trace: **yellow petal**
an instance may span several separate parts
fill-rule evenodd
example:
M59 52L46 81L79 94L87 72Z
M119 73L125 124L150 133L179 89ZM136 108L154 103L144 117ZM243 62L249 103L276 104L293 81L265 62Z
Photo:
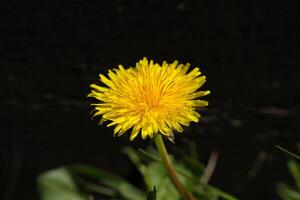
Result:
M100 75L100 80L105 86L94 84L89 85L92 90L88 96L94 98L98 101L92 104L95 108L94 116L102 116L102 121L109 120L108 127L114 126L114 135L120 136L132 128L130 140L133 140L140 132L143 139L146 139L148 135L151 138L158 134L162 134L173 140L174 136L172 131L181 132L183 131L182 125L187 126L192 122L199 122L200 114L195 111L198 107L208 106L208 102L202 99L198 99L210 93L210 91L201 91L197 90L206 82L206 77L202 75L199 68L195 68L189 71L190 64L180 64L177 60L169 64L165 61L161 64L155 63L154 61L144 58L137 62L135 67L126 68L121 65L114 69L108 70L108 76Z
M130 137L130 140L133 141L134 139L138 134L140 130L140 127L137 125L135 125L132 130Z
M148 134L148 128L147 130L144 126L142 129L141 135L142 133L142 139L146 139Z
M97 90L101 92L105 92L108 91L108 88L102 87L95 84L91 84L90 87Z
M100 75L100 80L105 84L110 87L113 88L113 82L105 77L104 75L100 74L99 77Z

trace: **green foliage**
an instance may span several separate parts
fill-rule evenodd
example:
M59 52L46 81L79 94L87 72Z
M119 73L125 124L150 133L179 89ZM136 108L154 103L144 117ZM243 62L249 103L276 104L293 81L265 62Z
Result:
M143 177L146 188L149 192L147 194L124 179L110 172L93 166L81 164L58 168L40 175L38 179L38 187L41 195L41 200L89 200L88 195L99 196L112 200L157 200L181 200L179 194L171 182L158 154L154 149L142 150L137 151L129 147L122 150L136 166ZM195 195L198 199L215 200L236 200L238 199L210 185L203 184L200 180L205 168L197 159L195 152L192 155L185 158L179 163L175 162L171 157L174 168L177 173L179 178L183 185Z
M56 169L50 171L40 175L38 179L38 187L40 194L42 200L88 200L88 195L82 196L77 189L77 186L81 187L85 192L87 194L95 193L96 194L100 194L110 199L135 200L145 200L145 194L141 191L129 183L118 176L102 169L97 168L89 165L84 165L80 164L67 167L63 167Z
M60 168L56 169L54 169L42 174L38 177L38 187L40 194L42 200L86 200L87 198L81 194L78 190L76 185L73 180L69 172L63 167Z
M149 191L147 194L147 200L156 200L156 196L157 190L156 192L156 187L154 186L152 191Z
M145 199L145 194L137 188L125 180L114 174L108 171L94 167L89 165L85 165L81 164L82 165L75 165L68 168L69 170L79 182L81 179L81 185L87 189L92 190L93 188L97 188L95 184L100 184L103 188L93 191L108 196L115 198L119 197L125 200L140 200ZM94 186L89 188L89 185Z
M277 192L280 197L284 200L299 200L300 198L300 166L298 162L293 160L289 160L287 166L288 164L288 168L294 180L295 184L295 186L291 186L285 183L278 183L277 188Z
M132 161L136 165L140 172L143 176L147 189L149 190L154 186L152 185L156 185L159 190L157 194L157 199L161 199L170 200L180 199L180 197L175 188L172 184L165 169L161 162L156 162L160 160L156 155L152 154L150 158L149 154L146 151L146 153L142 151L144 156L149 157L143 160L153 159L155 160L154 162L144 163L141 156L136 151L129 147L128 147L123 150L124 151Z
M154 184L158 188L157 195L157 199L170 200L181 200L179 194L171 182L165 169L161 162L157 152L152 149L150 149L147 151L142 150L136 151L130 147L123 149L123 151L131 160L137 167L140 172L143 176L147 189L150 190ZM198 160L191 156L187 156L182 163L177 163L172 159L173 166L178 175L179 178L183 185L189 190L193 192L195 196L208 200L216 200L220 199L229 200L238 200L231 195L224 192L210 185L203 184L200 180L205 168Z

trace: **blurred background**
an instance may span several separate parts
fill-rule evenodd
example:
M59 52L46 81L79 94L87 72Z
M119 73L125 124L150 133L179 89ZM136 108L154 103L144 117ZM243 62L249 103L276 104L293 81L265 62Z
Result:
M208 79L204 88L213 92L207 97L211 105L202 112L203 117L199 124L193 124L185 129L184 134L176 135L176 145L168 143L169 151L179 158L185 154L188 142L193 141L197 144L201 162L206 163L212 150L219 151L219 159L211 183L244 200L254 200L278 199L276 192L276 181L292 182L286 166L287 155L274 147L280 145L296 153L300 151L299 121L300 97L299 93L300 85L299 51L300 39L299 25L300 17L296 10L295 1L233 1L197 0L175 1L125 1L117 0L92 3L85 1L16 1L1 1L0 64L1 104L0 199L33 200L38 198L36 187L36 175L57 166L78 163L88 163L110 170L138 184L140 179L134 166L119 150L123 147L129 145L143 148L153 143L149 140L136 139L133 143L129 143L129 135L125 135L120 138L113 138L113 130L97 124L97 120L91 120L89 114L91 100L85 97L90 91L89 84L97 82L98 74L118 65L133 66L140 59L145 56L158 62L166 61L172 62L176 59L183 63L189 62L193 66L199 66Z

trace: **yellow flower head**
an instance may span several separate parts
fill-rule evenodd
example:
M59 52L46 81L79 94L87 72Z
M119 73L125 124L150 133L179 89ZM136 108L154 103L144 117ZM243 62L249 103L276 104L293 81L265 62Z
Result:
M140 132L143 139L148 137L152 138L159 133L164 135L173 140L173 130L180 132L184 131L180 125L188 126L191 121L198 122L201 115L196 111L197 107L203 107L208 105L207 101L197 99L206 95L211 91L197 91L204 84L206 77L201 75L199 68L195 68L189 72L188 71L190 64L178 64L178 60L170 64L164 61L162 65L155 63L151 59L149 63L146 57L144 58L137 63L135 67L130 67L126 69L120 64L118 69L108 70L108 78L100 74L100 81L105 85L101 86L94 84L89 85L93 89L87 97L93 97L100 101L99 103L91 104L95 107L93 116L102 116L100 123L104 121L112 121L107 126L115 126L114 131L114 135L120 136L131 128L130 140L133 140Z

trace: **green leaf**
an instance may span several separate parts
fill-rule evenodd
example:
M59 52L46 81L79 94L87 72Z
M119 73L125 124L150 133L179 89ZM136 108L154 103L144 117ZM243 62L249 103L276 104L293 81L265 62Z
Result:
M293 187L288 185L284 183L278 183L277 186L277 192L280 197L284 200L299 200L300 198L300 167L296 160L289 160L287 164L288 166L288 168L293 177L296 184L296 187Z
M284 200L299 200L300 198L300 192L295 190L296 189L293 189L289 186L288 185L283 183L279 183L278 185L277 183L277 192L280 197Z
M122 149L122 152L127 155L130 160L134 163L137 168L137 169L141 171L144 166L144 164L143 164L140 156L133 148L129 147L126 147Z
M37 182L38 186L38 190L40 194L41 200L87 200L87 197L85 197L79 192L73 179L69 172L63 167L60 168L51 170L40 175L39 176Z
M230 194L227 193L213 186L209 185L206 186L209 191L212 192L219 197L222 197L222 199L229 200L237 200L239 199L235 197Z
M125 180L114 174L108 171L93 166L81 164L79 165L75 165L68 167L68 168L75 176L83 178L87 178L96 182L99 183L105 187L103 188L99 188L101 187L97 188L102 190L93 190L95 191L106 195L109 193L105 193L104 194L103 189L112 189L115 191L116 197L118 196L125 200L144 200L146 194ZM97 184L93 184L94 187L97 187ZM105 191L108 192L112 192L110 191Z
M144 172L144 177L146 184L148 188L153 186L154 184L159 189L157 193L157 199L168 200L177 200L181 199L179 194L171 182L167 173L164 168L165 167L161 164L156 162L151 162L147 167Z
M117 191L112 188L107 187L100 185L99 184L84 180L84 179L76 175L73 175L74 178L76 182L80 186L87 191L96 193L109 197L117 197L118 195Z
M139 149L139 152L144 155L144 156L148 158L152 161L156 161L160 162L161 160L161 159L158 155L158 154L155 150L151 149L148 150L150 151L147 151L143 149ZM151 151L153 152L150 152Z
M148 188L155 184L158 189L157 195L157 199L172 200L182 199L172 183L166 170L162 162L153 161L155 162L150 162L144 170L143 173L146 185L148 186ZM177 164L173 161L172 162L175 170L181 173L177 173L178 177L180 181L188 190L192 190L195 184L195 181L185 177L193 177L192 173L186 169L183 165ZM171 160L173 160L172 158L171 156Z
M149 191L147 194L147 200L156 200L156 196L157 190L156 192L156 187L154 186L152 191Z
M293 177L297 187L298 187L299 191L300 189L300 166L296 161L292 160L288 161L288 166L289 170Z
M168 200L168 194L170 199L174 198L174 200L180 196L169 179L164 167L161 162L160 158L156 152L151 152L143 150L136 151L130 147L126 147L123 152L128 156L131 161L135 164L144 178L145 183L149 191L153 185L156 185L159 190L157 193L158 199L164 199ZM227 200L238 200L237 198L217 188L210 185L203 184L200 180L200 178L203 173L205 166L196 159L190 156L185 158L183 164L179 164L172 159L173 166L179 177L183 182L188 183L186 186L190 190L196 192L200 199L214 200L220 198ZM143 155L146 160L148 165L144 164L142 157ZM167 190L171 191L167 194L168 193L164 194L164 191L169 191ZM165 185L168 185L166 189L165 190Z

